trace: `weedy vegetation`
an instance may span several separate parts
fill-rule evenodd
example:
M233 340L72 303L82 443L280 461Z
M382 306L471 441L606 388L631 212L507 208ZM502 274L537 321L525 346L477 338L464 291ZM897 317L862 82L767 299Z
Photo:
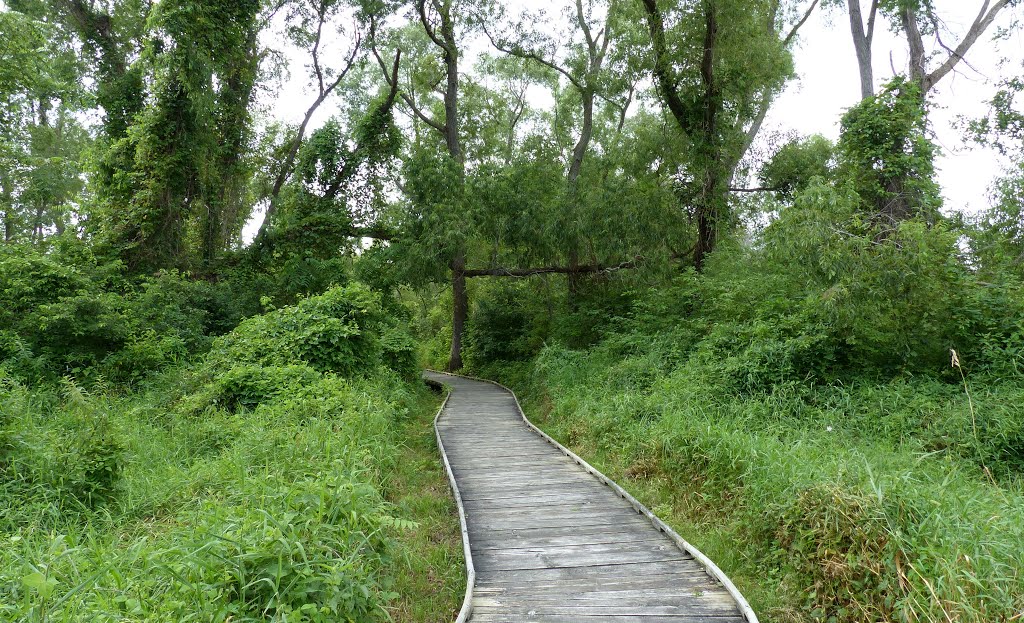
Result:
M17 362L0 367L0 477L0 619L27 622L155 620L196 621L438 621L458 606L464 585L458 525L429 424L440 400L413 379L411 338L396 339L404 321L385 310L380 295L355 282L250 319L210 341L209 351L190 363L166 367L128 391L97 384L87 386L69 377L32 387L18 371L47 368L47 361ZM93 358L102 369L124 351Z

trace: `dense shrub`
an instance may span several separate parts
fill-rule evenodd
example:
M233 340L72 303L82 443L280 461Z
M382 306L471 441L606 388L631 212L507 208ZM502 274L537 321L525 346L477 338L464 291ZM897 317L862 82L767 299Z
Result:
M395 333L397 321L387 316L381 304L381 296L358 283L331 288L322 295L302 300L297 305L280 309L242 322L232 333L216 340L208 358L209 364L225 369L240 362L268 366L303 363L318 371L350 376L373 369L384 361L386 348L389 359L404 367L401 372L410 373L409 363L412 359L412 344ZM387 330L387 340L382 337Z
M319 372L303 363L279 366L263 366L243 365L232 367L216 377L212 395L207 398L209 404L215 404L234 412L240 408L253 409L261 403L279 397L292 395L308 384L316 382L322 376Z
M196 369L180 368L147 378L150 393L121 396L103 395L98 381L92 394L68 379L61 390L29 387L0 370L0 540L11 546L0 549L0 620L210 620L368 623L393 620L387 609L410 566L447 568L448 553L435 560L401 540L418 525L407 518L423 509L400 508L384 499L393 479L424 468L401 463L402 429L410 412L422 417L436 408L435 399L400 376L413 373L412 344L395 313L385 311L379 295L354 284L250 320L220 339ZM450 611L459 591L457 573L409 597L427 596L441 605L422 605L428 621ZM176 291L173 283L147 295L148 327L168 319L156 313ZM194 327L205 336L196 319L169 319L165 329ZM170 315L180 313L181 305L171 302ZM434 507L448 514L449 504Z
M0 327L0 361L6 361L9 369L27 378L69 375L93 381L101 377L120 382L135 382L151 372L182 361L207 348L212 337L230 330L249 310L232 300L230 284L216 284L192 279L175 271L166 271L132 284L118 277L119 267L96 264L94 259L74 256L75 263L65 263L61 253L43 254L31 248L5 249L0 250Z
M525 359L535 354L541 344L537 337L537 331L543 329L543 323L535 322L524 300L525 289L497 283L481 295L473 309L472 318L466 334L467 360L481 364L497 361L512 361Z
M0 299L4 303L0 308L0 326L11 327L16 326L24 315L33 311L41 305L52 302L63 297L75 296L95 290L95 285L77 267L67 266L31 250L0 245Z

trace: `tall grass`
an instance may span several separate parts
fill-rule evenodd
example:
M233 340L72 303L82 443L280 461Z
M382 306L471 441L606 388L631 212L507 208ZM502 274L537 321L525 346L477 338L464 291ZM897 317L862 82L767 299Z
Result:
M509 365L488 370L522 391L527 410L550 432L619 477L678 525L682 534L704 549L734 577L765 621L908 621L975 622L1019 620L1024 610L1024 493L1020 485L1023 414L1019 411L1024 388L1014 383L985 383L972 404L957 386L921 379L824 385L782 383L761 392L736 393L720 378L721 367L678 356L668 344L654 342L625 354L614 339L585 353L549 346L533 364Z
M457 606L462 587L458 524L429 426L439 399L411 378L410 345L398 319L385 313L378 294L354 284L247 321L214 342L211 352L193 365L148 377L137 394L107 387L95 377L88 390L68 378L57 384L29 387L0 366L0 574L0 620L35 622L94 621L248 621L313 622L434 621L444 619Z
M0 619L23 621L135 620L216 621L384 621L401 605L399 620L441 620L458 602L461 560L452 507L431 443L429 424L437 399L388 373L349 382L327 376L303 398L281 398L235 413L213 407L196 416L177 412L172 387L189 379L174 371L146 395L92 395L71 384L63 390L31 390L5 377L0 382L6 444L0 507ZM96 469L98 453L116 464L116 470L105 475ZM430 584L410 582L405 577L420 574L442 579ZM410 600L428 604L420 609L402 606Z

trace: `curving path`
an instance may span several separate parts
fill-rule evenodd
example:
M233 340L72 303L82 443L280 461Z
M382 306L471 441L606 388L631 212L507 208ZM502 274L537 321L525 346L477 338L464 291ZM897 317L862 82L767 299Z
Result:
M449 386L452 391L436 422L438 437L464 510L465 530L471 555L467 605L459 619L479 623L756 623L756 617L725 577L711 564L617 486L524 422L514 394L494 384L429 371L425 377Z

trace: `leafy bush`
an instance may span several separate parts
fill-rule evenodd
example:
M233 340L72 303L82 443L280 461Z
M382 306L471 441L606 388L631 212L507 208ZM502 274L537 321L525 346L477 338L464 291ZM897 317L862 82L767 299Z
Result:
M450 561L460 552L457 530L437 462L406 464L401 426L411 412L417 417L408 427L432 442L427 424L437 406L435 397L380 365L388 356L407 367L409 351L399 332L396 343L380 346L376 366L348 379L298 362L264 366L242 362L222 368L215 352L200 374L178 369L147 380L148 393L123 396L92 394L68 381L60 393L46 387L31 389L8 376L0 376L0 441L10 440L8 455L0 455L0 540L10 545L0 549L0 619L64 621L122 619L145 620L209 620L372 623L393 620L387 609L410 583L401 577L413 568L432 578L404 597L417 603L418 620L438 620L456 607L463 586ZM422 493L444 501L425 507L398 506L384 500L397 497L393 478L424 477L424 471L435 472ZM414 541L405 536L419 526L409 517L424 517L456 531L448 543L433 543L433 533ZM307 325L275 323L281 343L308 334Z
M233 412L240 408L253 409L261 403L279 397L286 397L299 391L304 387L319 380L322 376L319 372L304 364L280 366L236 366L219 375L214 382L214 394L206 399L213 404L218 404Z
M231 333L216 340L208 358L208 364L224 370L238 363L272 366L303 363L318 371L351 376L374 369L384 361L386 351L381 337L387 330L389 355L406 373L411 356L410 342L400 339L395 319L387 317L382 307L380 295L357 283L331 288L322 295L302 300L296 305L245 320Z
M88 258L76 258L82 265L65 265L60 255L44 255L33 249L20 249L15 254L5 249L0 253L0 325L10 328L0 331L0 361L7 360L12 370L32 377L48 372L50 376L71 375L87 379L106 378L122 382L136 382L153 371L180 362L208 347L211 337L227 331L239 321L245 310L231 301L230 286L192 280L177 272L167 271L132 285L112 278L118 267L93 265Z
M414 378L420 373L420 367L417 358L416 343L406 327L391 325L383 328L380 337L380 342L382 350L382 359L385 366L397 372L405 378L409 379Z
M759 172L759 178L763 186L775 190L783 199L792 200L796 194L804 190L815 177L826 179L830 178L834 172L835 146L826 138L820 135L814 135L805 139L793 141L782 145Z
M93 507L103 504L114 497L124 469L125 447L112 430L109 421L105 418L98 418L79 431L75 437L62 467L65 471L61 476L63 488L86 506Z
M481 365L496 361L512 361L525 359L536 353L540 346L534 334L541 323L534 323L523 299L524 291L520 288L499 285L489 289L486 295L478 298L466 333L467 359L475 365Z

